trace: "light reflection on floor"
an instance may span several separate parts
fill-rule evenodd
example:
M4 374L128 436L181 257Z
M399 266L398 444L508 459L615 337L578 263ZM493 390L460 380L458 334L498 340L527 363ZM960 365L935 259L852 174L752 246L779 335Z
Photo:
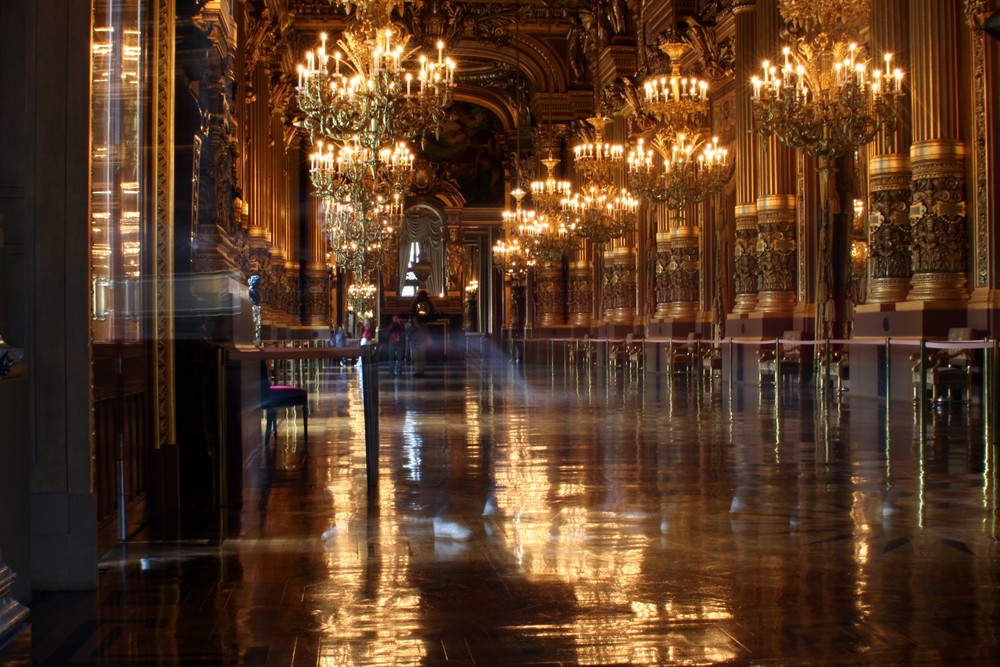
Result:
M107 562L98 594L41 598L36 611L34 656L66 663L324 665L531 664L952 664L964 660L995 665L1000 612L996 452L985 444L979 408L936 411L922 443L903 404L887 427L882 403L849 398L818 411L810 393L789 387L777 408L772 390L698 391L688 382L521 368L504 365L432 367L426 379L382 377L380 477L377 508L366 505L363 424L357 369L334 367L314 376L308 444L291 415L284 415L273 459L252 447L246 458L244 500L210 546L136 545Z

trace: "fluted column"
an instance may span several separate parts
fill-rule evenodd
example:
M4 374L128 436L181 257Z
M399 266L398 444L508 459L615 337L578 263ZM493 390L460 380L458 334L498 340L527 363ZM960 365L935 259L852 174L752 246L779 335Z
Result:
M757 181L758 195L756 203L757 221L759 233L757 242L758 294L757 311L774 313L790 313L796 304L797 280L795 182L795 153L772 136L759 140ZM757 3L756 42L760 60L777 58L781 48L779 30L781 23L776 0L761 0Z
M562 261L546 262L536 274L534 286L535 290L535 298L538 318L537 325L543 327L552 327L561 326L565 324L564 307L566 290L563 280Z
M911 82L913 142L910 150L913 192L910 217L913 224L912 289L907 300L918 301L957 300L968 298L966 270L967 234L965 208L965 144L959 137L958 42L957 37L958 3L935 0L910 0Z
M736 143L735 147L736 191L734 257L734 280L735 302L733 310L737 313L752 312L757 304L757 282L756 251L758 231L756 209L757 188L755 163L757 136L753 131L750 83L752 75L758 65L755 59L756 6L754 0L740 0L734 7L736 49L735 80L738 91L736 95Z

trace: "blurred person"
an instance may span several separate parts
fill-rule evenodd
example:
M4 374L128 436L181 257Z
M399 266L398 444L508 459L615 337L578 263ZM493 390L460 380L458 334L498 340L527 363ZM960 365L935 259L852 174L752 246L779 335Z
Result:
M342 348L347 347L347 342L346 333L343 325L338 325L333 334L333 346L336 348ZM346 365L348 361L344 358L342 358L337 361L341 365Z
M359 343L360 346L366 346L372 344L374 341L374 330L371 318L365 318L364 321ZM362 358L360 355L356 364L360 366L362 363Z
M390 375L395 376L401 375L405 353L405 329L398 314L393 316L392 322L388 328L389 362L390 360Z

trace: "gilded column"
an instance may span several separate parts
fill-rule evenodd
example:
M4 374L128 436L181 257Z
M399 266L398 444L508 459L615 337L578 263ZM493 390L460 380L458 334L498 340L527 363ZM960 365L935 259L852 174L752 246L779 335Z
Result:
M733 310L737 313L752 312L757 304L757 282L756 249L758 235L756 205L757 190L755 162L757 136L753 130L749 83L756 68L755 55L756 6L754 0L740 0L733 6L736 44L735 81L738 88L736 96L736 144L735 148L736 190L734 255L734 282L735 302Z
M589 327L592 323L592 319L594 296L594 268L592 262L587 259L588 255L585 250L577 251L575 259L569 263L568 281L567 285L568 325L582 327Z
M757 304L758 281L757 264L757 242L759 233L758 229L756 207L755 203L736 204L735 214L734 275L735 298L734 313L752 312Z
M654 274L656 307L655 318L662 320L670 319L671 292L671 273L669 269L672 255L671 236L670 231L661 231L656 233L656 261Z
M545 327L563 326L565 322L564 311L565 287L563 282L562 261L546 262L536 274L535 285L535 297L538 316L538 326Z
M603 289L603 318L609 324L632 324L635 320L637 312L636 298L637 278L636 264L637 256L634 246L620 245L604 252Z
M758 284L757 311L768 313L791 313L797 302L796 290L797 286L795 171L795 153L772 136L759 139L757 182L758 196L756 202L758 233L756 247ZM776 0L760 0L757 4L756 43L761 60L769 59L780 53L779 31L781 23Z
M869 275L867 301L871 303L894 303L904 300L909 292L912 267L910 248L912 237L909 215L911 177L910 158L908 151L910 136L908 114L904 114L894 131L880 130L871 146L871 156L869 160L869 211L868 234L869 249L868 264ZM905 71L909 69L907 54L909 50L907 28L908 13L907 0L882 0L872 4L872 54L893 53L893 62Z
M911 0L910 8L911 80L913 143L910 150L912 169L912 201L910 209L913 237L912 263L913 267L912 288L907 300L916 301L960 300L968 297L966 270L967 234L965 208L965 144L959 137L957 3L934 0Z
M671 255L667 269L670 276L670 317L675 320L684 321L695 321L699 308L699 276L700 272L699 249L699 230L697 225L688 224L686 210L677 213L678 224L671 235Z
M638 315L638 301L637 297L638 275L637 228L634 226L622 236L609 242L603 256L604 262L602 287L603 317L605 323L631 325L635 323ZM627 134L624 121L619 118L611 128L610 141L623 144L627 143ZM639 224L637 215L634 224Z
M326 245L320 199L316 197L309 197L306 228L308 235L306 247L305 268L304 276L306 283L303 287L303 322L306 326L317 327L329 326L329 297L330 291L325 259L325 251Z

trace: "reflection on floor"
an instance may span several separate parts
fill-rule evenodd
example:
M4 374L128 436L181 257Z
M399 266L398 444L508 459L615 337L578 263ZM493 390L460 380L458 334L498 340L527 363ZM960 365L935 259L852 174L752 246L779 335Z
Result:
M363 421L357 368L328 367L313 379L309 443L302 443L290 414L283 420L273 462L259 451L246 452L244 503L219 525L209 525L174 544L136 542L104 559L98 592L38 595L30 631L0 656L0 665L31 653L35 664L350 665L861 664L996 664L1000 657L1000 523L996 445L987 446L979 408L938 411L919 439L909 405L900 404L887 427L883 403L846 397L822 411L807 390L787 389L777 409L773 392L746 386L731 398L722 389L698 391L689 383L596 374L471 365L430 368L426 378L381 376L381 470L377 503L366 508Z

